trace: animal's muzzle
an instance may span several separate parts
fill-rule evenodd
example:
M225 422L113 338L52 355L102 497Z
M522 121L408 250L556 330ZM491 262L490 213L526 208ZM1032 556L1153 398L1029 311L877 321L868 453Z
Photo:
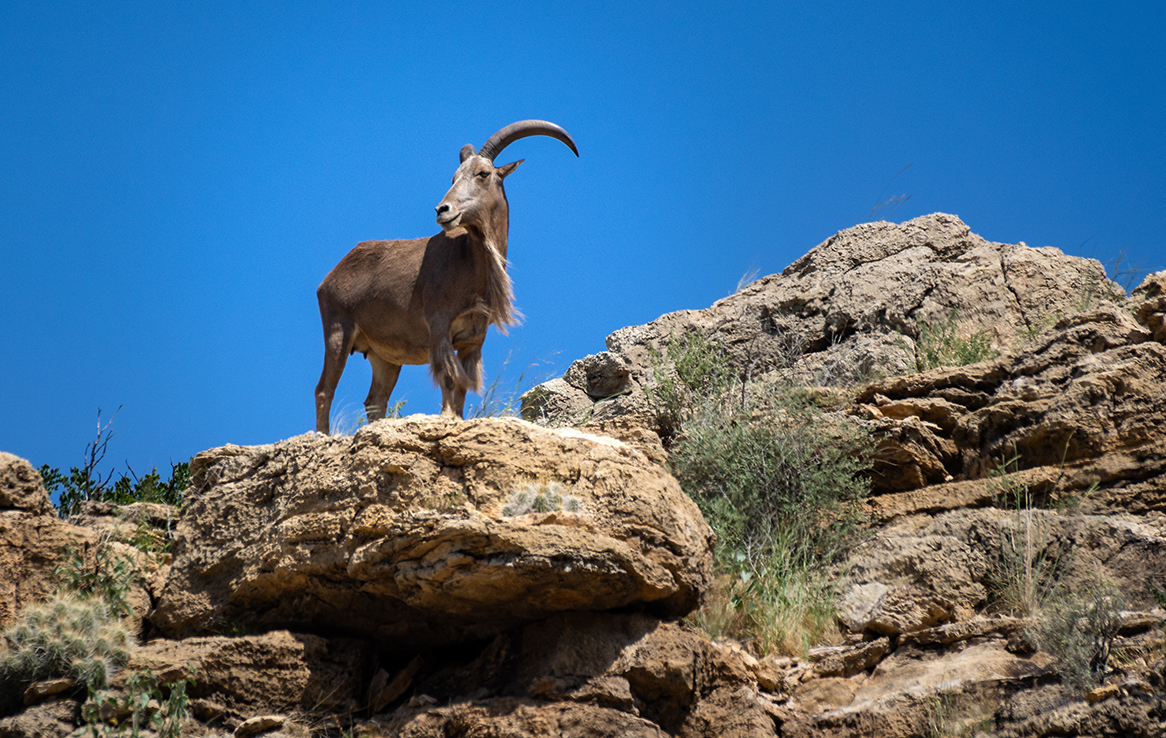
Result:
M436 206L436 222L444 228L452 227L460 217L461 212L454 212L449 204L443 203Z

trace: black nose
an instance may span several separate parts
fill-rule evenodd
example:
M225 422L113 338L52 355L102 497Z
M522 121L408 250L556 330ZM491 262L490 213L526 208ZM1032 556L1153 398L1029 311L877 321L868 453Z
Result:
M449 211L450 208L448 204L439 204L436 208L436 213L439 215Z

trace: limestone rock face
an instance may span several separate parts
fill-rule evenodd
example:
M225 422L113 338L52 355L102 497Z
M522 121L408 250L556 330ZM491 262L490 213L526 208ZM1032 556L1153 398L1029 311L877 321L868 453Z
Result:
M171 637L203 633L233 621L335 633L360 632L386 648L408 649L486 637L510 627L560 612L605 610L643 603L658 613L677 615L693 610L711 575L711 533L696 507L664 469L627 444L570 430L547 430L517 419L489 419L461 422L419 416L371 424L349 438L328 438L311 434L270 446L218 448L198 455L193 462L194 486L178 528L172 573L151 621ZM577 497L579 509L507 515L514 493L528 488Z
M858 394L856 415L872 419L879 442L874 467L872 508L883 520L898 515L957 508L972 503L974 497L988 503L1006 484L1065 499L1081 496L1087 512L1166 510L1166 406L1166 345L1151 338L1151 331L1124 309L1112 306L1067 317L1038 336L1029 347L971 366L940 369L873 382ZM981 480L1006 466L1011 475L990 485Z

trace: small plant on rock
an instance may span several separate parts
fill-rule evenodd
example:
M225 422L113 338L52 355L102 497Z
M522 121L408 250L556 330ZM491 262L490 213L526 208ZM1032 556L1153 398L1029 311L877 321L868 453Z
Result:
M996 607L1001 611L1023 615L1037 615L1060 586L1073 560L1071 539L1054 537L1051 525L1053 514L1038 508L1034 494L1029 486L1018 481L1014 473L1021 456L1014 453L1012 457L1005 459L989 474L996 504L1014 512L1014 518L1000 525L1000 552L989 578Z
M107 542L103 541L96 546L92 564L87 564L83 553L72 544L65 547L65 559L54 571L60 582L57 592L78 594L84 597L94 597L105 601L117 616L127 616L133 613L129 601L129 593L135 580L138 576L134 563L128 555L116 553Z
M705 399L722 394L736 382L729 355L700 331L685 334L679 339L672 337L662 354L654 345L649 347L654 382L645 389L663 439L668 442L678 435L684 423L691 418L695 408Z
M89 698L82 708L82 720L87 734L93 738L109 738L126 735L130 738L140 738L144 735L155 735L159 738L178 738L182 727L190 718L188 687L196 684L193 676L160 683L153 673L145 671L135 671L126 678L124 693L120 698L105 690L91 689ZM194 669L188 665L188 669L193 673Z
M529 484L519 490L513 492L507 504L503 507L502 514L506 517L515 517L532 513L545 513L559 510L576 513L582 511L582 502L578 497L568 494L563 494L561 485L555 481L545 485Z

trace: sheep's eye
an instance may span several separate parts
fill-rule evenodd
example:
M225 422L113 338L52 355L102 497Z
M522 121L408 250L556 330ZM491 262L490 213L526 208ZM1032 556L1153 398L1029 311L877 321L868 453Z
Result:
M485 178L489 176L490 172L488 170L484 170L477 173L477 176L481 178Z

